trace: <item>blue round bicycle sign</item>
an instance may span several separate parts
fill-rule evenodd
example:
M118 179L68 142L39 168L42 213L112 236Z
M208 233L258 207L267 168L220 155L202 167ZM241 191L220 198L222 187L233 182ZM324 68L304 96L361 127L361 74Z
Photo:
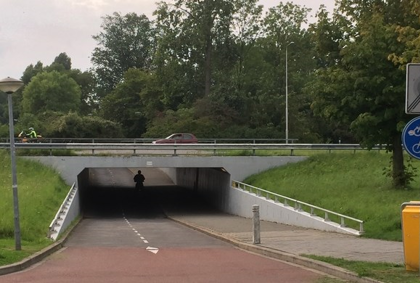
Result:
M403 145L406 151L413 157L417 159L420 159L420 117L416 117L407 123L402 133L402 139Z

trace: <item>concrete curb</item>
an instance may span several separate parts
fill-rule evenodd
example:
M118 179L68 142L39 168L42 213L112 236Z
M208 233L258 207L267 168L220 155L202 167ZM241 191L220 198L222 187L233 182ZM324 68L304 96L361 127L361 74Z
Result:
M43 260L47 257L54 253L63 248L64 239L62 239L34 254L17 263L12 264L3 266L0 267L0 276L3 275L16 272L21 271Z
M69 230L65 232L61 238L53 243L49 246L17 263L9 264L11 265L0 266L0 276L21 271L30 267L35 264L40 262L49 256L63 248L64 248L64 244L68 237L76 226L80 223L81 219L79 219L75 223Z
M384 282L373 279L359 276L355 273L345 269L326 263L303 257L278 250L265 247L261 244L255 245L244 243L223 235L217 232L207 228L198 226L192 223L187 222L167 215L168 218L176 222L211 236L232 244L237 247L244 250L276 259L313 269L348 281L362 283L382 283Z

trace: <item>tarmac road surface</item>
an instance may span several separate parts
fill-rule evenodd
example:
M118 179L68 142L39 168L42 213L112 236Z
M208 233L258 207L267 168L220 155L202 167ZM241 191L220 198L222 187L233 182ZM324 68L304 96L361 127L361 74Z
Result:
M228 243L182 225L167 218L160 207L161 203L170 202L171 193L165 194L171 189L170 180L158 177L161 173L151 168L142 171L146 177L145 190L139 193L134 190L133 172L123 168L113 169L95 169L91 173L98 181L84 205L88 207L86 217L71 234L65 244L65 248L54 254L42 262L26 270L8 275L0 276L0 283L22 282L41 283L62 283L147 282L193 283L208 282L280 282L295 283L315 282L326 275L319 272L259 255L243 251Z

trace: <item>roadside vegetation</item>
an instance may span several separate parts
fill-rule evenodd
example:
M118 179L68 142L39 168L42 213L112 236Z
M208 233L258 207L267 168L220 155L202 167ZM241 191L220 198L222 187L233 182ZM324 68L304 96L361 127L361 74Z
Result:
M375 151L370 152L362 151L333 152L325 153L304 151L310 157L305 161L273 169L250 177L243 182L251 185L346 215L363 220L365 232L363 237L389 240L402 241L401 212L401 203L420 199L420 182L417 174L411 184L402 190L394 190L388 178L391 154ZM335 265L357 273L360 277L368 277L388 283L413 282L418 282L419 276L417 272L407 272L403 264L397 265L386 263L379 263L352 261L337 258L306 255L308 257ZM420 166L420 162L416 160L410 160L415 173Z
M397 265L389 263L380 263L356 261L350 261L342 259L327 257L316 256L312 255L308 255L307 257L317 260L329 263L346 269L352 271L356 273L361 277L367 277L371 278L387 283L419 283L419 276L418 272L410 272L406 271L404 265Z
M38 251L52 243L47 237L48 228L50 224L68 191L70 189L55 171L38 163L20 158L17 159L17 176L21 237L22 251L15 251L14 228L14 208L12 186L9 151L4 150L0 152L0 158L2 166L2 170L0 170L0 193L2 201L0 207L0 265L4 265L19 261L24 258Z
M72 150L62 149L46 150L40 149L41 150L27 149L20 149L15 153L20 156L46 156L50 155L55 156L76 156L77 154L76 152Z
M401 190L393 189L387 175L390 165L391 154L380 152L373 152L359 151L354 154L350 152L317 154L311 156L305 161L273 169L247 178L244 182L251 185L336 212L359 219L364 220L364 237L377 239L402 241L401 227L401 204L405 202L419 199L420 191L418 178L414 178L411 185ZM419 161L412 161L413 165L420 165Z

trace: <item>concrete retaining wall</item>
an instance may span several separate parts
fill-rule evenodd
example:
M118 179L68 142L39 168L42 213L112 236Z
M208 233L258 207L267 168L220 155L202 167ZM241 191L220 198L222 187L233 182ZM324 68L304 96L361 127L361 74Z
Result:
M262 220L274 222L296 226L308 228L325 231L342 233L355 235L359 235L358 231L350 228L342 227L337 223L326 221L322 218L317 216L312 216L308 213L303 211L295 210L294 207L284 205L265 198L256 196L255 194L232 187L229 188L224 195L227 199L226 201L222 202L224 205L221 210L228 213L248 218L253 218L252 207L254 205L259 205L260 213L260 219Z
M133 168L140 167L169 168L223 168L230 173L233 180L242 181L247 177L267 170L276 167L285 165L285 164L298 162L307 158L300 156L239 156L229 157L209 156L211 157L171 156L164 157L144 156L35 156L33 157L25 157L28 159L38 161L48 166L55 168L69 185L74 183L77 175L85 168L129 167Z
M62 232L64 232L70 225L80 214L80 199L79 190L76 188L75 194L68 208L67 213L64 218L63 221L64 219L62 226Z
M350 228L342 227L337 223L326 221L322 218L317 216L313 216L306 212L297 210L292 207L258 196L252 193L235 188L231 186L232 179L229 173L220 168L177 168L175 173L175 178L178 182L177 185L195 190L200 194L201 198L205 200L213 206L225 212L247 218L253 218L252 209L253 205L259 205L261 220L326 231L358 235L358 231Z

